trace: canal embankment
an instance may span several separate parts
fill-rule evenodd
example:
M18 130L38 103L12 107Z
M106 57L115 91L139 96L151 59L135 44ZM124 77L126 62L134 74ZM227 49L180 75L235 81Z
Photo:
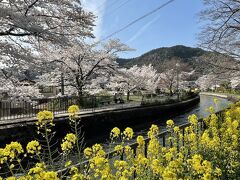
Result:
M200 95L203 95L216 97L228 99L230 101L235 102L240 100L240 95L233 94L223 93L206 92L201 92Z
M96 139L104 134L108 133L113 127L117 126L121 128L124 128L128 126L134 126L155 118L162 117L167 117L170 115L177 115L193 107L198 104L200 100L200 96L195 96L195 97L179 102L169 104L140 106L133 107L129 107L118 109L105 109L98 111L87 113L79 114L80 122L82 129L84 133L85 139L92 139L94 136ZM1 146L12 141L18 141L24 144L29 141L38 137L36 131L37 131L35 123L37 120L35 117L30 119L20 119L13 121L4 123L6 124L1 124L0 134L0 138ZM63 114L61 115L56 115L54 119L55 125L54 130L56 133L57 140L63 138L66 134L70 132L70 128L68 120L68 114Z

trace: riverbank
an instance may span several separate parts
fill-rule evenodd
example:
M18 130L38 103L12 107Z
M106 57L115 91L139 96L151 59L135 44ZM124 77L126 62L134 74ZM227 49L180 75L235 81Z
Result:
M206 92L201 92L200 95L212 96L215 97L224 98L229 100L233 102L236 102L240 100L240 96L235 94L224 93L220 93Z

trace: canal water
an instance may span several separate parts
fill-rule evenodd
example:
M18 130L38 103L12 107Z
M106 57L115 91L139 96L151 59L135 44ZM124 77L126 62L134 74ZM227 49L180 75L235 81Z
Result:
M200 119L203 118L207 117L211 114L206 110L211 106L213 106L216 112L221 110L227 107L232 103L226 99L222 98L217 98L212 96L202 95L200 97L200 102L194 107L186 111L180 115L174 116L169 116L168 118L162 119L161 116L156 120L151 122L152 123L147 126L143 127L141 124L139 127L136 127L137 131L136 130L136 134L140 134L144 135L148 131L150 126L153 124L155 124L159 126L160 130L165 130L166 128L165 122L169 119L172 119L176 125L180 125L185 123L188 122L188 116L194 114ZM216 104L214 103L214 99L218 99L218 103Z
M175 123L175 125L180 125L185 123L188 122L188 116L194 114L200 119L208 116L211 114L206 110L211 106L213 106L216 112L221 110L227 107L232 103L226 99L213 97L214 96L201 95L200 97L200 101L196 106L192 107L184 112L180 115L176 115L165 117L161 117L161 112L159 112L159 118L153 119L147 119L145 123L137 124L133 127L130 127L133 129L135 137L139 135L146 137L148 131L152 124L158 125L160 130L160 132L166 130L166 126L165 124L168 119L172 119ZM101 143L104 147L108 149L109 139L109 135L107 134L106 136L98 137L97 139L91 140L90 139L90 144ZM218 99L218 103L216 104L214 103L214 99ZM133 141L135 141L135 138L133 138ZM121 129L122 131L125 129Z

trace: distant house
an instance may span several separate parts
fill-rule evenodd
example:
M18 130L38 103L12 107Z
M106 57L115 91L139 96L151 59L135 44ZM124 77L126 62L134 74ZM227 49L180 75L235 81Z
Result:
M43 94L44 97L50 97L57 96L61 91L61 87L57 86L45 86L41 85L40 87L39 85L39 91L42 95Z
M3 100L9 98L8 93L6 89L0 88L0 100Z
M220 85L216 84L209 87L211 88L209 89L214 90L218 90L216 89L220 88Z
M179 84L179 89L182 90L188 91L194 89L199 88L197 84L196 85L195 81L184 81Z
M32 86L36 84L36 82L27 78L25 78L21 80L20 79L19 84L21 86Z
M236 90L240 90L240 82L238 85L233 88Z
M55 85L38 85L39 91L44 97L51 97L56 96L61 92L61 88L59 86ZM19 81L19 85L24 86L32 86L36 85L36 82L34 80L30 80L30 79L25 78Z
M58 86L54 84L55 85L51 84L53 85L43 85L35 84L37 83L33 80L31 80L29 79L25 78L19 81L20 85L25 86L32 86L37 85L39 89L39 92L45 97L52 97L57 95L61 92L61 88Z

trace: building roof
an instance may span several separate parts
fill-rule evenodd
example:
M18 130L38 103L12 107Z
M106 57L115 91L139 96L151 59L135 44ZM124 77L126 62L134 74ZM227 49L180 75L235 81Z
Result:
M31 86L36 84L36 82L32 80L25 78L21 80L19 80L19 85L27 86Z

